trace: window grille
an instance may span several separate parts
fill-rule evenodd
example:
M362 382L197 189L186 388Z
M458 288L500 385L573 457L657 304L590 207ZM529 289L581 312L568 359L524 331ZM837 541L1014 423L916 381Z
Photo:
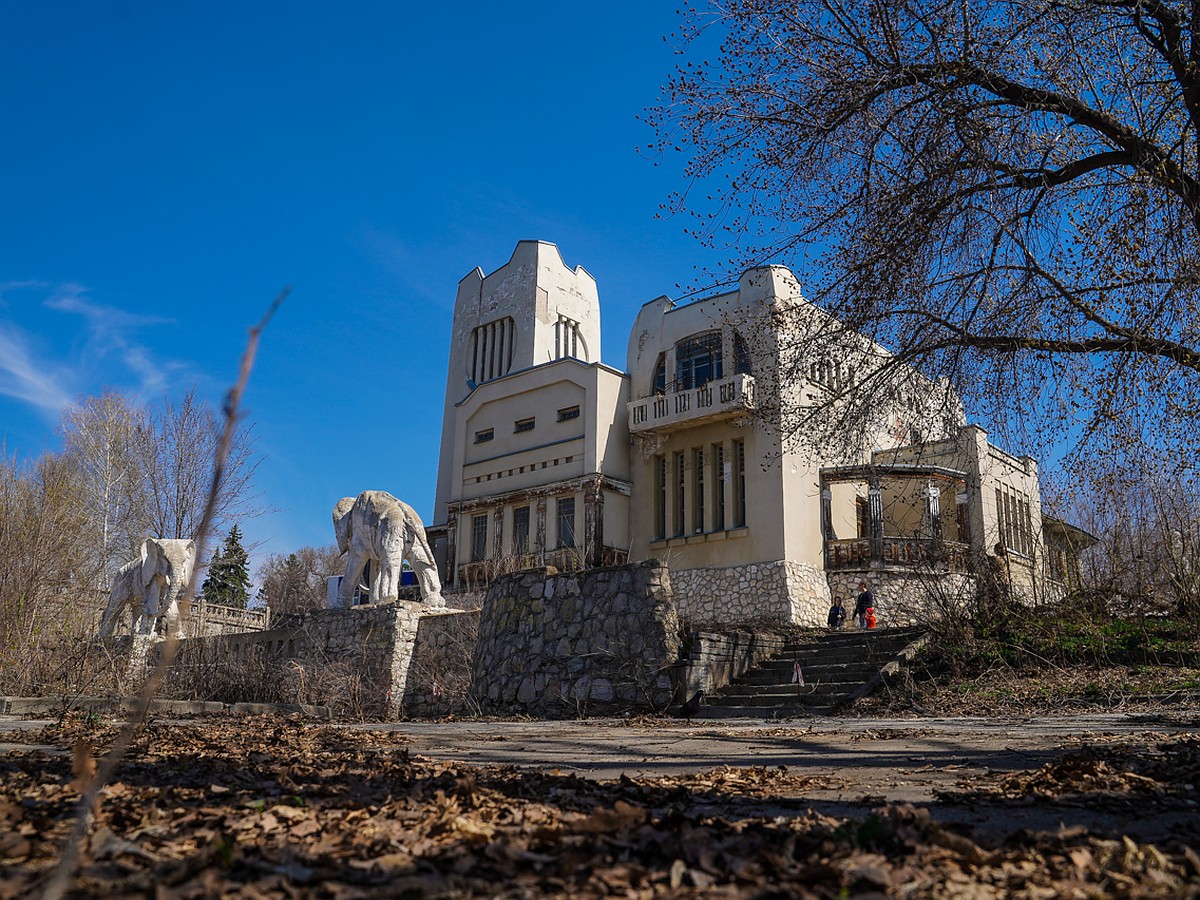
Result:
M721 331L713 331L691 337L676 344L676 381L678 390L687 390L723 377L721 338Z

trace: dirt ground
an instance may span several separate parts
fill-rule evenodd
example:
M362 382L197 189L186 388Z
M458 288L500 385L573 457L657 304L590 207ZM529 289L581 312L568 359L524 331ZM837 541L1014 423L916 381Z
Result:
M967 792L973 784L1045 766L1075 751L1115 746L1148 748L1167 740L1200 736L1200 714L1166 715L1092 714L1049 718L1000 718L844 719L819 717L779 721L646 719L632 724L617 720L412 723L362 727L403 736L412 753L476 764L508 765L579 775L597 780L692 775L724 767L783 767L813 779L799 795L788 797L785 812L803 806L829 815L860 816L883 804L910 803L927 806L939 821L958 823L996 840L1020 828L1039 830L1078 826L1155 841L1200 817L1200 802L1170 814L1147 806L1115 810L1079 803L1012 803L998 796L993 803Z
M715 720L456 721L332 726L285 716L151 721L102 795L73 886L77 895L244 896L845 896L1200 896L1200 715L1179 714L982 718ZM94 718L34 721L0 717L0 898L26 896L42 886L59 859L82 784L117 729Z

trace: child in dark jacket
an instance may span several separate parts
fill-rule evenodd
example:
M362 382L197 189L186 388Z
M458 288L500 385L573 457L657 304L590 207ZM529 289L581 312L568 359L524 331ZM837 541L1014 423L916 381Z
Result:
M830 629L840 629L844 623L846 616L846 612L843 605L843 601L837 597L829 611L827 624Z

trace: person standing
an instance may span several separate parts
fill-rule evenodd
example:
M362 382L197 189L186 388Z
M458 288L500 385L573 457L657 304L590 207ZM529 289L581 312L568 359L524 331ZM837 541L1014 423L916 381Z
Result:
M846 616L842 598L835 598L834 603L831 607L828 614L827 624L830 629L835 630L840 629L844 623Z
M874 599L866 580L859 583L860 592L857 598L854 610L854 615L858 622L858 626L861 630L866 628L866 609L874 607Z

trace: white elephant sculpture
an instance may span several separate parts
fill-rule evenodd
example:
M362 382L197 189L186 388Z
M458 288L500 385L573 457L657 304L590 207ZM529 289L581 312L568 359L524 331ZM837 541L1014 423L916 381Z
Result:
M425 605L438 608L445 607L439 576L421 519L410 506L384 491L364 491L356 497L347 497L338 501L333 510L333 524L339 549L349 555L339 593L339 606L350 607L353 593L368 562L375 562L370 592L370 603L388 602L397 599L404 559L408 560L416 575Z
M178 600L190 581L196 553L194 541L177 539L149 539L142 544L140 557L122 566L114 579L108 605L101 621L98 637L102 640L111 635L119 617L127 606L132 606L132 633L146 635L162 632L180 636Z

